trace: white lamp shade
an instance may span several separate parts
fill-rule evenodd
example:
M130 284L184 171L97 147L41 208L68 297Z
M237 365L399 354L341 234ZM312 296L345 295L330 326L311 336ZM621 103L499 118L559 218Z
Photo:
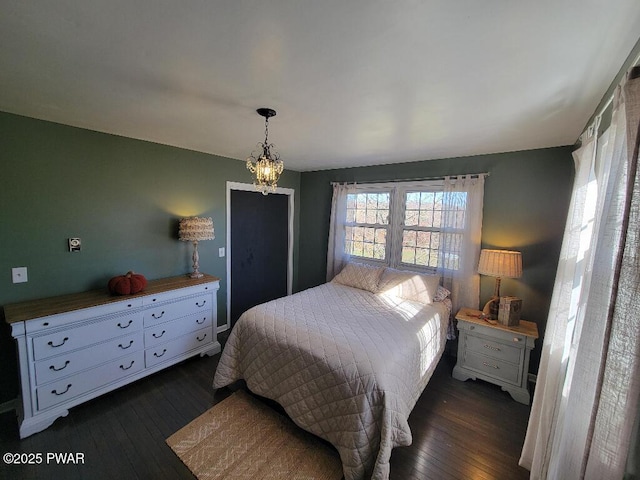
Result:
M481 249L478 271L479 274L497 277L514 278L518 278L522 276L522 257L519 251Z
M188 217L180 220L179 227L179 240L184 241L194 241L211 240L215 239L214 232L213 222L211 217Z

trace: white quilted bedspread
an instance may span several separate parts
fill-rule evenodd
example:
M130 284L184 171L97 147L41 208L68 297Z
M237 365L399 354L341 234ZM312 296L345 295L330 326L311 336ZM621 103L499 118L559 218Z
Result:
M234 327L225 346L214 379L214 387L219 388L244 378L249 389L258 394L277 401L300 427L328 441L336 447L340 455L346 480L370 478L385 479L389 477L389 464L392 448L411 444L412 439L407 420L410 413L430 377L444 349L449 312L445 304L438 302L426 305L383 296L334 283L329 283L254 307L243 314Z

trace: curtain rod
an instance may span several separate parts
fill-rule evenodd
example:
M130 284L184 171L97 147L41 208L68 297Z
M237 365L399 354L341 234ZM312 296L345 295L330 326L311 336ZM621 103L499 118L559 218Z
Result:
M603 106L594 117L593 121L589 124L581 134L576 143L580 141L582 136L592 128L593 128L595 124L599 122L598 118L601 118L612 103L615 96L616 87ZM640 65L640 54L638 54L627 71L627 73L631 71L634 68Z
M352 183L361 185L365 184L384 183L390 183L413 182L417 181L438 180L444 180L446 176L433 176L431 177L422 177L402 179L384 180L370 180L366 181L342 182L330 182L331 185L337 185L345 183ZM490 176L490 172L484 172L480 173L466 174L452 175L448 175L449 178L455 178L462 177L468 175L472 177L478 177L482 176L486 177Z

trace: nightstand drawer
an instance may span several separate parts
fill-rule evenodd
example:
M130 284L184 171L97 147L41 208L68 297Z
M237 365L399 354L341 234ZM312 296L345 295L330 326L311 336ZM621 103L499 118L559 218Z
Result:
M468 330L474 334L480 334L508 344L518 345L522 345L526 343L526 335L516 332L501 330L489 325L480 325L472 324L468 326Z
M524 344L520 347L512 346L508 344L491 340L480 336L466 335L467 347L467 352L473 353L477 353L491 357L500 360L516 364L519 364L521 359L524 348Z
M463 366L469 369L488 375L497 379L517 385L520 383L520 374L521 366L509 363L468 351L465 355L463 362Z

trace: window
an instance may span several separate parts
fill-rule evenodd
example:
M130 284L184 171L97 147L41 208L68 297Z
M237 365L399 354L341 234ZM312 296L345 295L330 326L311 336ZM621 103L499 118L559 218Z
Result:
M442 182L430 181L411 184L388 184L371 186L365 185L356 187L357 191L347 196L345 252L364 261L381 262L392 267L407 266L414 269L435 270L438 266L443 242L447 241L447 258L442 260L446 268L457 269L464 226L467 196L463 191L450 195L446 206L443 201L444 195ZM445 229L445 219L449 227Z
M440 238L440 228L442 217L442 192L411 191L406 193L404 201L404 219L402 235L402 242L401 263L436 268L438 264L438 250Z
M390 206L390 192L370 192L362 193L348 194L347 199L345 251L351 255L369 259L382 260L387 260L387 243L389 228Z

